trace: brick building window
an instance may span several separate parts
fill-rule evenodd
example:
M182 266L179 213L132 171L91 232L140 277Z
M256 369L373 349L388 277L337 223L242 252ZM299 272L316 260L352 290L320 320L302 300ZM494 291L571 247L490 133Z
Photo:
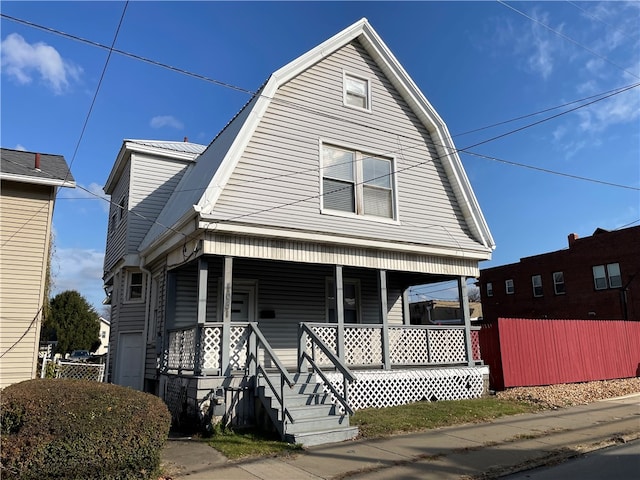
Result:
M595 289L597 290L601 290L609 288L620 288L622 285L619 263L612 263L605 265L592 266Z
M542 297L543 295L542 283L542 279L541 275L533 275L531 278L532 282L533 294L534 297Z
M493 295L493 287L492 282L487 282L486 287L486 293L487 297L492 297Z
M553 274L554 288L554 292L556 295L565 294L565 286L563 272L554 272Z
M514 294L515 290L514 286L514 282L513 279L507 279L505 282L505 290L506 294Z

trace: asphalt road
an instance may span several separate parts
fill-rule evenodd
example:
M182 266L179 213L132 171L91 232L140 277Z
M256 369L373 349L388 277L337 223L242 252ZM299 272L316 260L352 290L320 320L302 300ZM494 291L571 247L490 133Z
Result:
M586 455L569 460L555 466L543 467L503 477L503 480L546 480L569 479L592 480L640 480L640 439L636 441L611 447L593 452Z

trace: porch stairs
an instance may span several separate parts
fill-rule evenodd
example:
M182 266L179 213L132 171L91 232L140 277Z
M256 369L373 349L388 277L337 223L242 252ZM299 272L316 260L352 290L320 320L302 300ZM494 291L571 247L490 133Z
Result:
M358 428L349 425L349 413L342 414L337 406L332 403L330 395L324 391L323 386L317 383L313 374L300 373L293 376L295 383L291 388L285 382L284 389L285 407L284 420L277 396L269 387L265 386L267 382L258 376L257 380L258 386L257 392L264 408L278 432L285 441L292 443L298 443L308 446L339 442L355 438L358 434ZM281 378L279 374L269 375L269 381L276 387L281 387Z

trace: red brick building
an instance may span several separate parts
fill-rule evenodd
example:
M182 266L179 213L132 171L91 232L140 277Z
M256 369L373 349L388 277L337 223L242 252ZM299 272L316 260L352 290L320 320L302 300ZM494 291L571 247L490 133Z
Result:
M598 229L590 237L580 238L575 234L568 235L569 246L565 249L524 258L517 263L481 270L479 284L485 321L493 321L499 317L579 319L626 319L640 321L640 226L613 231Z

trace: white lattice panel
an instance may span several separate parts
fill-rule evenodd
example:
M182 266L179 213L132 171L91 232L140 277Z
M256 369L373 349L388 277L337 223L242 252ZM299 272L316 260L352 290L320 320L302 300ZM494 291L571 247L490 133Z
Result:
M188 330L183 331L182 353L181 360L181 368L185 370L189 370L191 371L195 369L196 336L197 328L193 328Z
M325 327L313 326L312 329L313 331L333 353L337 355L337 326L329 326ZM331 361L327 357L322 350L316 347L313 352L312 349L311 340L307 337L307 352L314 358L317 365L320 366L324 366L333 365Z
M203 370L215 370L220 368L221 360L221 351L220 347L221 343L221 327L203 327L202 340L201 365Z
M419 401L455 400L481 397L483 390L483 378L481 369L463 367L462 368L424 369L408 370L353 372L357 381L350 383L348 402L351 408L355 410L366 408L378 408L406 404ZM342 373L326 373L327 377L338 391L342 392ZM317 377L316 381L321 382L321 378Z
M465 333L463 329L428 329L428 337L430 357L430 363L440 364L457 363L466 363Z
M429 363L429 345L427 339L427 329L413 329L389 327L389 338L390 360L392 365L425 365Z
M182 331L173 331L169 333L169 344L167 357L167 365L169 369L180 369L180 356L182 335Z
M56 365L55 372L55 378L61 378L78 379L102 382L104 378L105 364L78 363L74 362L61 362Z
M349 328L347 327L344 334L345 360L348 365L380 365L383 363L382 354L382 330L379 328Z
M246 367L248 347L249 329L245 326L232 326L230 332L230 365L233 370L242 370Z

